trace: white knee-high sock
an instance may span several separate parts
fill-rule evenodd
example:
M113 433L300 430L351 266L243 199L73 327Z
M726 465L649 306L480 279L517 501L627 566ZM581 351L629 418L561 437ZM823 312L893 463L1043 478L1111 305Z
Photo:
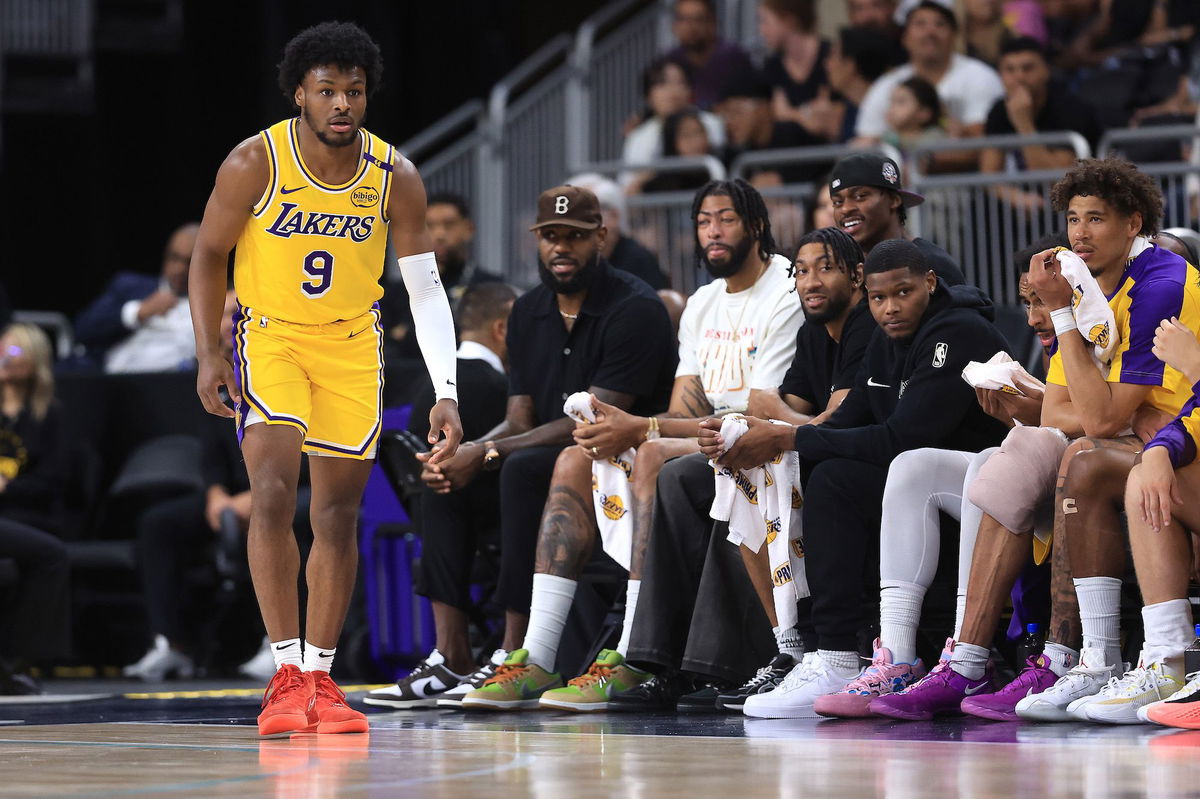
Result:
M880 603L881 645L892 652L893 661L899 663L910 663L916 660L916 635L926 586L895 580L881 581Z
M529 622L523 645L529 653L527 662L537 665L547 671L554 671L557 650L577 586L577 581L552 575L535 573L534 578Z
M624 657L628 655L628 649L631 637L633 622L640 590L640 580L630 579L628 583L621 637L618 643L616 651Z
M1142 610L1145 633L1143 651L1146 662L1161 662L1169 673L1180 678L1184 677L1182 661L1183 653L1194 637L1190 602L1186 599L1176 599L1144 606Z
M1079 605L1084 648L1094 648L1104 650L1107 665L1119 667L1122 662L1120 647L1120 596L1122 581L1114 577L1099 576L1073 579Z

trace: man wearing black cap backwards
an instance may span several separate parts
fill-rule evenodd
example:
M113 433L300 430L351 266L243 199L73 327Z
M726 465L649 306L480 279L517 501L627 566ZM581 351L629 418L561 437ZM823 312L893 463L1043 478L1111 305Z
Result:
M936 274L950 286L966 283L962 270L946 251L926 239L910 237L905 228L906 209L922 204L925 197L903 188L898 167L893 160L875 152L863 151L846 156L836 163L830 175L830 191L835 225L853 237L867 256L880 241L895 239L910 239Z
M572 440L575 422L563 414L564 400L572 393L587 390L606 403L645 417L666 409L676 365L673 331L665 308L651 287L633 275L615 269L599 254L607 234L596 195L586 189L567 185L549 189L539 196L537 220L531 229L537 237L540 285L515 300L508 325L509 395L506 420L479 440L462 444L454 457L435 466L427 463L421 478L436 492L449 493L469 483L482 471L500 470L501 569L496 599L506 608L505 650L515 650L523 639L528 618L538 527L556 458Z

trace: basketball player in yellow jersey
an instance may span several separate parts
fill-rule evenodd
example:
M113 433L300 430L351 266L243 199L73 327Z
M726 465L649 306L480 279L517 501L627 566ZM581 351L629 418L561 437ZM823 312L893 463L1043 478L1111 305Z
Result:
M257 727L263 736L297 731L366 732L366 717L346 705L329 672L355 580L357 564L356 533L358 506L373 460L379 431L383 362L377 302L387 236L391 237L409 293L419 341L439 399L430 413L430 444L444 434L446 443L430 460L445 460L454 454L462 435L456 404L454 328L425 225L426 197L420 176L408 161L362 127L368 93L378 86L382 68L379 49L366 33L352 24L324 23L300 32L285 48L279 84L301 113L237 145L221 166L204 215L193 256L189 289L199 364L197 391L208 412L236 418L250 480L252 505L247 547L253 582L278 668L265 693ZM297 586L299 555L291 527L302 451L310 454L314 543L305 568L309 592L303 645L300 638ZM235 286L240 304L235 320L234 366L220 354L219 328L226 287L228 254L235 247ZM226 408L218 394L224 385L237 409Z

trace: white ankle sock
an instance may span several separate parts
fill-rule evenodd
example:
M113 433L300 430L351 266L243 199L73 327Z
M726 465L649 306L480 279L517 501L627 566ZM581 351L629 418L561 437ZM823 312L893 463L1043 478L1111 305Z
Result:
M960 675L970 680L981 680L985 673L990 652L988 648L967 643L955 642L950 661L951 668Z
M633 622L640 590L640 580L630 579L628 583L621 637L617 645L616 651L624 657L628 655L628 649L631 637Z
M302 670L306 672L319 671L329 673L336 654L336 647L328 649L323 649L306 640L304 644L304 650Z
M920 620L921 607L926 590L924 586L906 582L890 580L881 583L880 601L881 645L892 652L894 663L910 663L916 660L916 633Z
M1098 576L1073 579L1079 605L1084 647L1104 650L1107 664L1119 666L1122 662L1120 647L1120 596L1122 581L1114 577Z
M577 581L552 575L534 573L529 625L522 646L529 652L527 663L536 664L548 672L554 671L557 650L577 586Z
M792 626L787 628L777 627L772 628L777 644L778 650L781 654L790 655L797 663L801 661L805 652L804 646L796 627Z
M956 604L955 621L953 637L956 641L960 634L965 617L966 604L967 600L965 593L959 593L956 597Z
M849 675L846 679L850 679L857 675L860 670L859 665L859 658L857 652L849 651L837 651L818 649L818 654L823 661L841 676Z
M1079 662L1079 652L1054 642L1046 642L1043 653L1049 663L1049 667L1058 677L1062 676Z
M1177 677L1183 678L1182 658L1184 649L1189 646L1194 637L1190 604L1187 599L1175 599L1146 606L1142 609L1145 637L1143 652L1147 662L1161 661L1167 671Z
M303 667L303 652L300 638L292 638L269 643L277 670L287 664Z

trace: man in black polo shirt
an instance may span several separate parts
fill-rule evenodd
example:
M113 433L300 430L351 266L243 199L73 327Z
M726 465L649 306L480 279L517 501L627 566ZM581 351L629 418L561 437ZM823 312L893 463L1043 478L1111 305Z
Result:
M906 209L922 204L925 198L903 188L899 168L893 160L875 152L864 151L851 154L838 161L830 174L830 192L835 225L853 237L867 256L878 243L892 239L908 239L920 250L930 268L949 285L960 285L966 282L961 268L944 249L925 239L910 236L905 228Z
M541 193L535 226L541 284L515 301L506 336L510 362L508 411L505 420L481 439L464 444L452 459L435 466L427 464L422 478L436 491L447 492L465 486L483 470L500 470L501 566L497 597L506 609L505 650L514 651L523 640L528 619L537 531L558 452L572 442L573 421L562 413L564 400L575 391L589 391L602 401L635 414L650 415L666 407L675 368L674 338L665 308L649 286L636 277L612 268L600 255L606 234L597 198L591 191L573 186L560 186ZM506 662L499 671L513 667Z

